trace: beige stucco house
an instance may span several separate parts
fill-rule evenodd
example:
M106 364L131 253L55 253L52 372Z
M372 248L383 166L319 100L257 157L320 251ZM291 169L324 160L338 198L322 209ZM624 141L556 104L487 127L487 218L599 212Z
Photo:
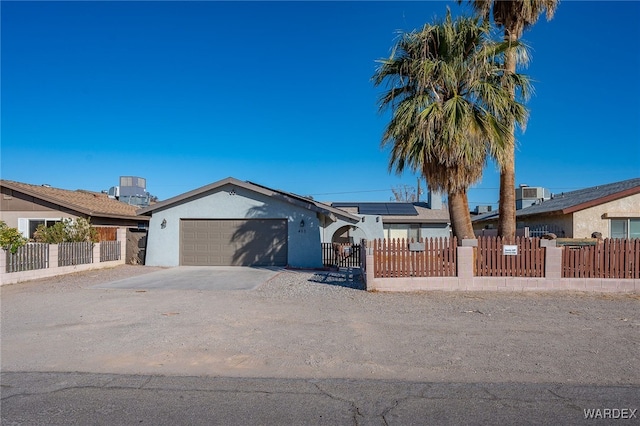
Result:
M81 218L89 219L93 225L99 227L146 228L150 218L136 215L137 206L130 205L110 198L106 194L83 190L69 190L52 187L48 185L35 185L7 180L0 180L0 220L4 221L8 226L16 228L27 238L32 238L37 226L41 224L47 225L68 218L72 219Z
M2 179L0 183L0 220L4 221L9 227L16 228L27 238L31 238L39 224L50 225L63 219L73 219L82 218L89 219L94 227L98 228L100 240L117 240L126 234L126 261L130 263L144 263L147 230L149 218L145 216L138 216L136 211L138 207L110 198L107 194L84 190L69 190L43 185L36 185Z
M601 233L603 238L640 238L640 177L623 181L606 184L565 193L553 194L550 199L541 200L537 203L516 211L516 216L518 228L528 227L534 233L542 234L546 232L552 232L559 237L574 238L588 238L595 232ZM475 230L497 228L498 212L490 212L472 218L473 225Z

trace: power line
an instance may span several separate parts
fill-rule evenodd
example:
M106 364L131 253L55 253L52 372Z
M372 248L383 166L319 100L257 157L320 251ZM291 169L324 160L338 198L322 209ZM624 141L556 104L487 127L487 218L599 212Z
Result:
M330 195L351 194L365 193L378 192L390 192L391 190L390 188L388 189L365 190L355 191L333 192L325 193L313 193L309 195L315 196L326 195Z

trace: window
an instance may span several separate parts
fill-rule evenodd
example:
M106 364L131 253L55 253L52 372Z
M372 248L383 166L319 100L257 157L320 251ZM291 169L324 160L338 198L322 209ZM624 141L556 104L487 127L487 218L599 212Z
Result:
M421 236L420 229L420 225L416 224L384 224L384 237L387 239L404 239L409 242L412 239L418 242Z
M420 229L419 225L412 224L414 225L410 225L410 227L408 230L408 236L409 240L418 241L420 240Z
M630 219L629 222L629 238L640 238L640 219Z
M18 220L18 229L26 238L33 239L35 233L39 225L44 225L48 227L52 226L56 223L61 221L61 219L22 219L22 218Z
M611 238L616 239L640 238L640 218L632 218L628 219L611 219Z

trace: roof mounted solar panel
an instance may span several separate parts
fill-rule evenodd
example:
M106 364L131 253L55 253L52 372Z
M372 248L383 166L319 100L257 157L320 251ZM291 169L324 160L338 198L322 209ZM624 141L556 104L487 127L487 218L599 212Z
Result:
M390 202L353 202L349 203L345 202L337 202L331 204L335 207L358 207L358 214L369 215L415 216L419 214L412 203Z
M387 213L386 203L358 203L358 210L360 214L373 215L386 215Z
M412 216L419 215L413 204L409 203L386 203L387 210L389 215L402 216Z

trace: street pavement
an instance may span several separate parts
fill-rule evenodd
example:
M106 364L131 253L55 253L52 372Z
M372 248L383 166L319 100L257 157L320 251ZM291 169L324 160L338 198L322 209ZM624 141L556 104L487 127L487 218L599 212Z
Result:
M228 425L409 425L536 424L574 425L585 424L639 424L637 408L640 391L639 386L592 386L557 384L493 383L433 383L381 380L184 377L76 373L2 373L2 425Z

